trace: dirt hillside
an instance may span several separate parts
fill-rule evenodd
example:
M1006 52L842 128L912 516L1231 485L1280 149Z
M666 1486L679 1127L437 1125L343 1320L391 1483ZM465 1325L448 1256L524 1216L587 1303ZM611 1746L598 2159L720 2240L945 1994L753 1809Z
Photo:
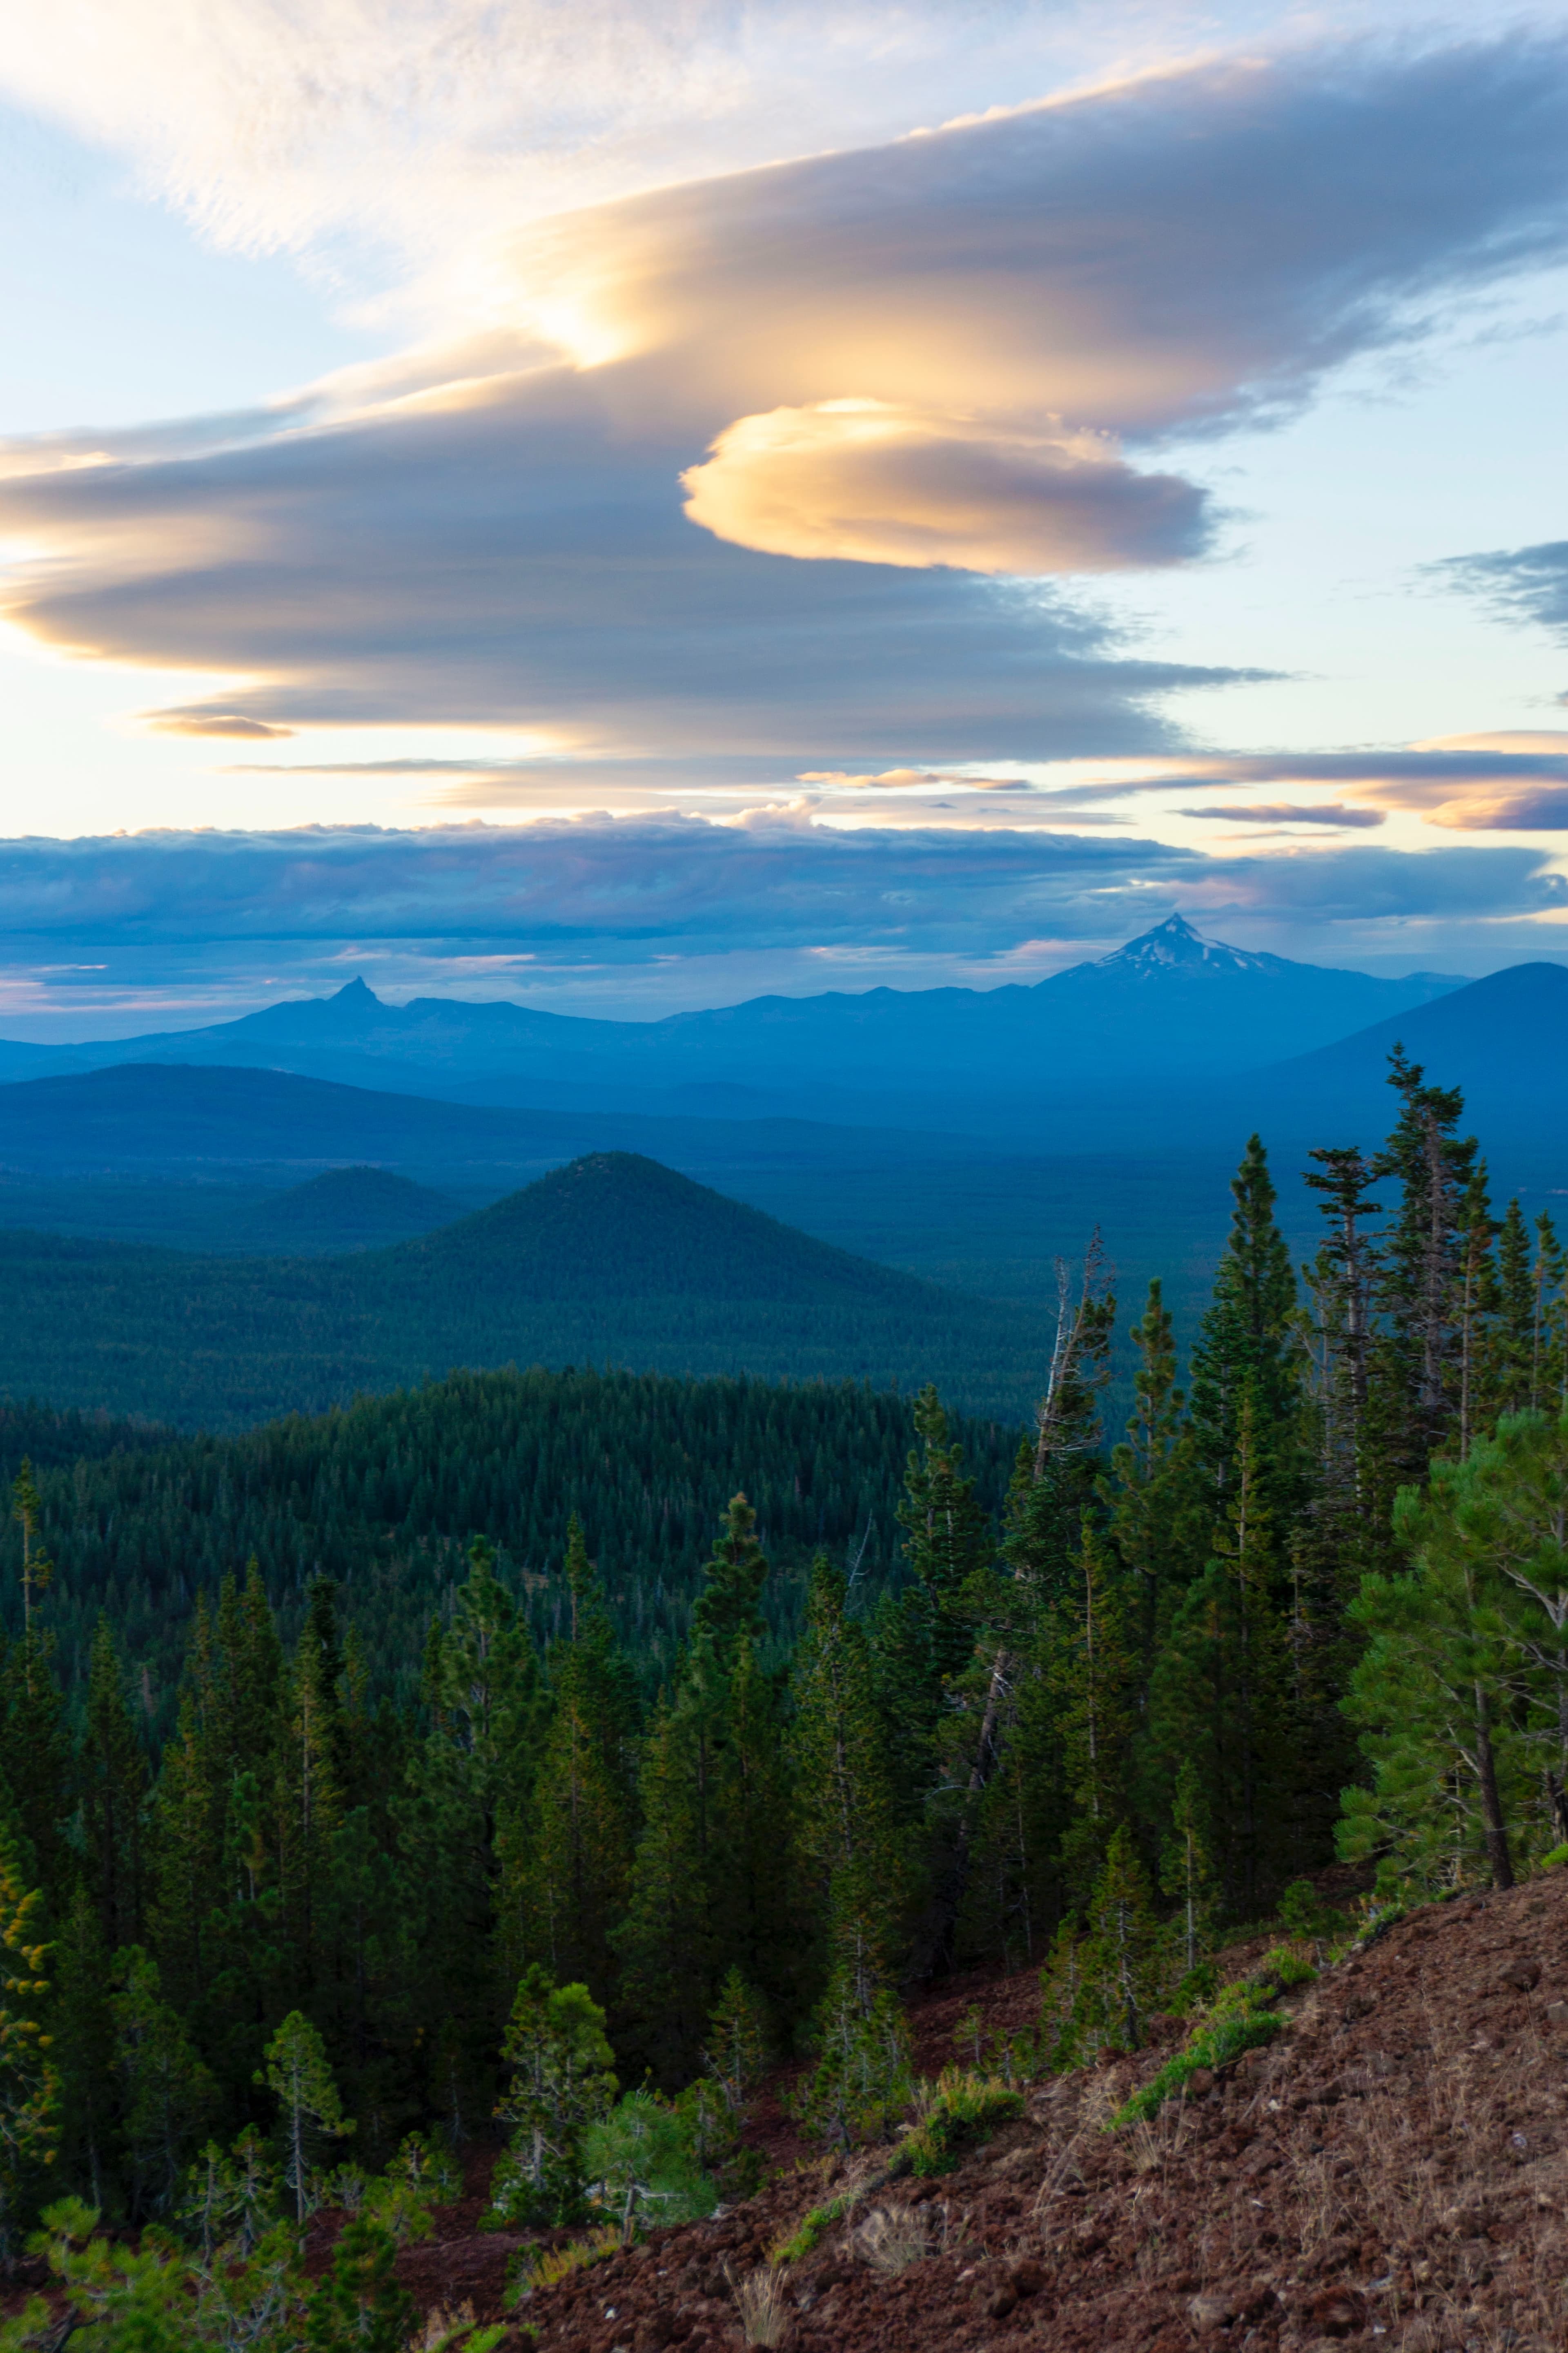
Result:
M703 2223L668 2231L528 2299L514 2316L545 2353L725 2353L749 2340L811 2353L959 2353L993 2345L1080 2353L1243 2346L1283 2353L1374 2343L1415 2353L1560 2353L1568 2334L1568 1873L1508 1893L1435 1905L1410 1915L1363 1952L1278 2005L1290 2015L1283 2035L1168 2105L1153 2123L1110 2135L1107 2117L1168 2053L1170 2044L1036 2087L1026 2111L937 2181L888 2179L889 2151L788 2161L761 2195ZM441 2236L404 2258L421 2306L463 2300L499 2317L510 2242L475 2232L473 2205L447 2210ZM917 2014L925 2066L951 2061L952 2024L972 2000L1010 2026L1032 2010L1038 1994L1029 1976L963 1989ZM768 2259L811 2211L841 2197L849 2202L807 2255L784 2266Z

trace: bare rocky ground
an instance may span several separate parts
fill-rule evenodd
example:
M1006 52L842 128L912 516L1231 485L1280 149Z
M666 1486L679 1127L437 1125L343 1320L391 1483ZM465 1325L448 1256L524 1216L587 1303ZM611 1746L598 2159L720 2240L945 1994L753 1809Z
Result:
M939 2181L888 2179L888 2150L859 2152L848 2162L802 2156L774 2109L763 2132L777 2173L761 2195L700 2224L654 2232L647 2243L529 2297L514 2316L545 2353L728 2353L746 2341L788 2345L798 2353L963 2353L990 2346L1079 2353L1182 2353L1193 2347L1301 2353L1376 2345L1424 2353L1560 2353L1568 2340L1568 1873L1510 1892L1424 1908L1280 2006L1290 2013L1286 2032L1168 2105L1153 2124L1110 2135L1107 2118L1178 2040L1034 2088L1026 2110ZM479 2232L476 2193L437 2216L437 2237L405 2253L399 2268L423 2310L470 2304L479 2317L501 2316L512 2239ZM953 1989L915 2014L923 2068L951 2062L952 2026L972 2001L1008 2027L1033 2016L1038 1997L1033 1975ZM805 2258L782 2267L768 2259L809 2211L842 2195L854 2202Z

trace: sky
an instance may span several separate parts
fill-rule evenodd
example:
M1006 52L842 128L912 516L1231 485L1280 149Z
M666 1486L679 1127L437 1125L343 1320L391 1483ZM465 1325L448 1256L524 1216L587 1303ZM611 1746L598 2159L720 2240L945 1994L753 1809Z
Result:
M482 995L637 1019L766 992L1036 981L1180 912L1210 934L1320 964L1473 974L1568 952L1568 505L1561 434L1568 356L1568 10L1053 0L56 0L47 12L8 0L0 58L0 1036L68 1039L197 1024L363 976L384 996Z

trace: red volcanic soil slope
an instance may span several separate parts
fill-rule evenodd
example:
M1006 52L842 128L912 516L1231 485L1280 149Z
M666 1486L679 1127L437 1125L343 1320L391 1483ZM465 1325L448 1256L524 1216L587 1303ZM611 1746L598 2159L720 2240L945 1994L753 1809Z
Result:
M1421 1909L1280 2006L1290 2013L1286 2032L1167 2106L1153 2124L1110 2134L1108 2117L1164 2055L1152 2049L1032 2089L1026 2112L935 2182L889 2177L889 2150L788 2161L761 2195L701 2223L653 2233L647 2242L528 2298L515 2312L519 2346L533 2338L543 2353L721 2353L751 2341L805 2353L968 2353L990 2347L1084 2353L1183 2353L1194 2347L1324 2353L1346 2346L1447 2353L1561 2353L1568 2332L1568 1872L1501 1894ZM447 2210L453 2229L403 2258L421 2307L439 2302L498 2314L508 2242L474 2235L473 2208ZM917 2015L927 2065L941 2064L956 2012L972 2000L1009 2023L1037 1997L1027 1978L965 1989ZM811 2210L839 2197L849 2202L807 2255L784 2266L769 2258Z

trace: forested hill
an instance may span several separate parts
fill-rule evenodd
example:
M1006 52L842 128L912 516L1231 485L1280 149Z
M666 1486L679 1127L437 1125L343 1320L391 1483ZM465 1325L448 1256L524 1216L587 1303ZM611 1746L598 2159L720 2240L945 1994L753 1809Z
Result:
M465 1366L610 1364L674 1374L860 1380L914 1388L933 1378L960 1408L1022 1419L1043 1375L1041 1326L1029 1313L954 1293L840 1250L635 1154L595 1154L424 1239L335 1258L219 1258L25 1232L0 1233L0 1396L42 1394L60 1405L144 1415L188 1429L243 1429L291 1410L314 1411Z
M818 1547L859 1574L869 1596L895 1577L901 1538L895 1516L914 1430L910 1399L847 1384L800 1386L538 1369L464 1375L312 1418L294 1416L237 1438L183 1438L34 1411L0 1414L0 1473L8 1484L29 1452L38 1472L44 1546L58 1566L45 1608L67 1691L81 1689L97 1617L106 1610L132 1670L150 1738L168 1728L195 1597L256 1557L286 1627L296 1625L311 1579L333 1578L376 1691L407 1704L416 1695L427 1621L466 1574L464 1552L474 1535L488 1535L540 1638L559 1633L563 1588L559 1575L571 1514L578 1513L605 1579L612 1610L642 1681L653 1687L673 1661L717 1525L736 1491L751 1497L774 1570L764 1599L773 1637L787 1642L798 1630L806 1567ZM1000 1503L1017 1432L985 1423L962 1432L985 1502ZM19 1620L20 1535L9 1520L0 1539L0 1584L10 1616Z

